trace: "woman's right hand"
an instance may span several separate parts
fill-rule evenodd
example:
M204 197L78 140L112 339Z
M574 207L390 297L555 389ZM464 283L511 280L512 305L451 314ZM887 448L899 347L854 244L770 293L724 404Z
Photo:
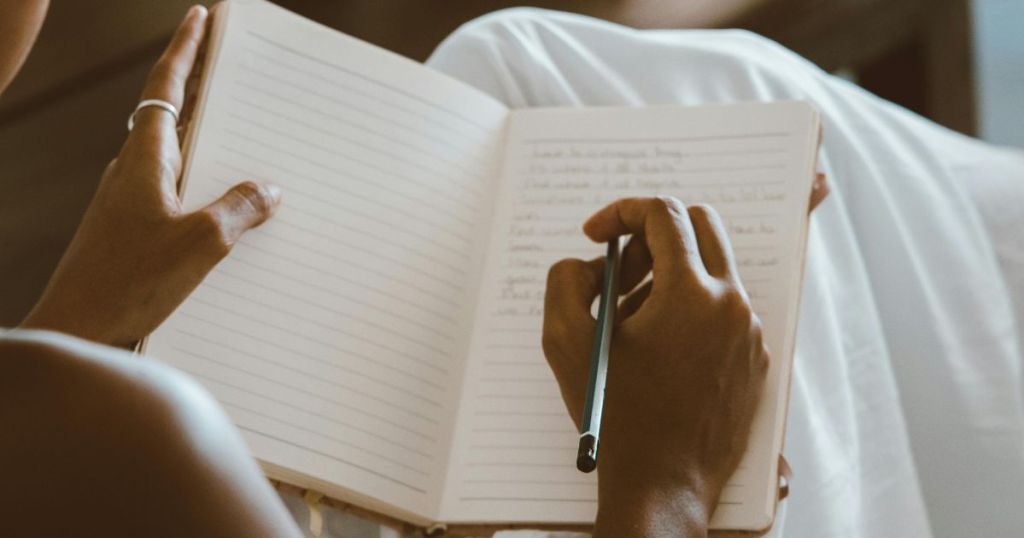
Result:
M708 206L685 206L674 198L636 198L617 201L593 215L584 226L585 233L595 242L606 242L617 236L633 235L623 252L620 293L625 295L613 335L599 456L599 509L595 536L703 536L724 484L734 472L747 445L752 421L765 382L769 355L763 343L761 326L740 281L726 232L716 212ZM543 346L571 416L580 426L595 324L590 308L600 291L603 259L591 261L565 260L551 268L546 293ZM640 286L650 271L654 277Z

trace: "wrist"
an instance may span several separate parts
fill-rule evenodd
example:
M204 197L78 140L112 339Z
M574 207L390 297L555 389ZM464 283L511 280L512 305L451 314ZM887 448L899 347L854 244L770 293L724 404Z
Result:
M39 301L19 324L18 328L23 329L46 330L58 332L104 344L111 344L112 340L109 335L103 334L94 327L90 326L81 315L74 315L76 309L72 306L60 304L51 300L44 294L43 298Z
M647 478L637 474L626 473L607 477L599 477L599 504L594 537L599 538L624 536L635 537L660 536L679 536L689 538L703 538L707 536L707 529L718 496L707 480L702 479L698 473L685 477L666 475Z

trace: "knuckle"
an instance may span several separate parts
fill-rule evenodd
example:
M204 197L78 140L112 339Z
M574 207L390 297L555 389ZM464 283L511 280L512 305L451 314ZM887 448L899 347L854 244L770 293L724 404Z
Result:
M727 321L732 326L739 329L749 329L755 324L754 314L747 298L743 292L738 289L733 287L728 287L723 293L720 299L722 310Z
M251 181L244 181L233 188L233 191L240 201L258 214L265 214L269 212L272 205L269 196L263 188Z
M184 87L188 79L187 74L176 68L172 65L169 69L164 80L164 87L170 89L179 89Z
M157 172L161 178L175 180L177 180L178 162L176 158L161 153L155 157L156 162Z
M172 65L169 59L165 56L161 56L154 65L147 78L147 87L152 88L160 88L165 87L167 82L171 75L172 69Z
M767 351L762 348L757 361L756 365L758 369L758 372L762 378L766 377L771 364L771 359L770 355Z
M670 216L674 218L678 218L686 213L686 207L677 197L666 195L660 195L651 199L652 209L656 212Z
M190 240L215 256L220 257L226 256L230 250L231 246L224 233L224 226L218 213L208 210L201 210L190 216L191 225L189 229Z
M561 337L564 333L564 330L560 324L553 323L549 323L542 333L542 347L550 363L562 339Z
M584 262L582 260L569 258L560 260L554 263L550 268L548 274L548 281L549 285L557 285L560 283L565 282L575 277L580 272L581 266Z

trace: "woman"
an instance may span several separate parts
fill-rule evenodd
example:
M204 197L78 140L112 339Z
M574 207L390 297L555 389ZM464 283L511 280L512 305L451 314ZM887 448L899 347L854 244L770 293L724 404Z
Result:
M107 169L81 225L44 294L19 329L0 335L0 419L7 434L0 442L0 453L10 467L0 488L2 519L11 535L299 536L299 531L245 449L239 435L213 400L191 380L171 369L106 346L130 344L152 331L180 304L245 231L270 218L282 195L275 186L242 182L200 211L184 213L175 190L181 167L176 121L206 28L207 11L200 7L191 9L146 82L140 102L161 104L139 108L123 150ZM600 536L702 536L725 481L739 463L769 360L758 324L739 282L725 230L710 208L684 206L672 199L627 199L600 211L585 224L586 234L599 243L618 235L644 234L648 249L625 263L637 270L623 278L634 286L654 267L653 284L631 296L630 314L619 323L635 336L616 339L615 362L622 364L610 380L599 482L600 509L594 532ZM552 269L545 312L545 349L574 418L581 414L589 338L594 322L588 310L598 291L600 262L564 261ZM5 83L23 59L43 16L45 2L0 1L13 26L3 50ZM675 339L651 338L661 333L705 343L696 350L680 349ZM670 392L645 390L652 379L676 379ZM708 379L730 379L731 390L723 393ZM54 499L60 499L62 518L47 517ZM647 432L645 424L675 424L668 431Z

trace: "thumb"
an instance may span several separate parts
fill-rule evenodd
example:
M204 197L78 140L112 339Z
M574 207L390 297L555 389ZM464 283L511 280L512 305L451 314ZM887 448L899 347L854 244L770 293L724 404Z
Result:
M599 258L589 262L575 259L561 260L550 269L545 295L542 346L550 367L558 383L564 402L577 427L581 426L585 394L586 375L589 367L588 354L596 323L589 310L600 291L600 276L603 270L604 259Z
M280 203L281 197L281 189L274 184L259 184L249 181L245 181L233 187L218 199L207 206L203 211L209 214L219 225L222 240L229 245L234 244L246 231L263 223L273 215Z
M600 278L603 267L603 258L587 262L576 259L567 259L556 263L549 271L545 297L542 344L548 360L556 374L573 370L586 361L595 322L590 309L600 290Z

